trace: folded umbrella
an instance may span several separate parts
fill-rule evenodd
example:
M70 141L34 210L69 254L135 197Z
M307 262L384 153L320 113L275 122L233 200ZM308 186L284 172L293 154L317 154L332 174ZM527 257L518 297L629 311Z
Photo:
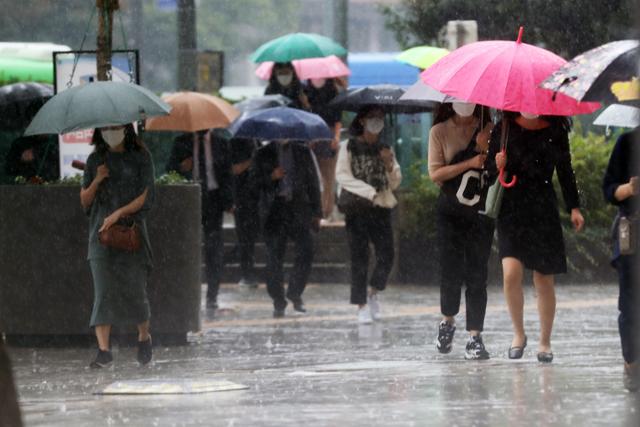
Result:
M593 123L594 125L603 126L612 126L630 128L634 128L640 126L640 108L627 105L613 104L606 108L596 119Z
M545 78L565 64L565 60L549 51L529 44L522 43L522 27L516 41L481 41L462 46L441 59L421 74L422 81L439 91L463 100L503 110L545 115L570 115L590 113L599 108L599 103L581 103L570 97L560 94L554 99L554 92L538 87Z
M225 128L239 116L240 112L234 107L223 99L211 95L195 92L179 92L161 98L172 107L170 114L165 116L154 117L147 121L146 126L146 130L168 130L190 132L195 132L201 130L217 128Z
M440 59L448 54L449 50L442 48L427 46L416 46L400 53L396 58L396 60L400 61L424 70L428 68Z
M234 107L241 112L253 111L254 110L290 105L292 103L291 99L285 96L277 94L272 95L265 95L258 97L250 98L240 102L234 104Z
M99 81L67 89L52 97L38 112L25 132L25 135L46 134L61 134L76 130L125 124L155 116L164 115L170 113L171 107L146 88L135 84L129 83L109 81Z
M623 40L604 44L579 55L554 72L542 82L541 87L555 91L581 101L597 101L611 103L640 99L640 95L637 84L630 95L616 93L614 85L627 82L633 87L633 79L638 77L638 67L640 43L638 40Z
M304 80L311 79L332 78L349 76L351 72L341 59L334 55L320 58L310 58L291 61L299 79ZM271 76L274 62L262 62L255 72L256 76L263 80L268 80Z
M312 33L292 33L277 38L262 45L251 55L251 60L256 63L271 61L281 63L290 62L297 59L325 57L330 55L343 56L347 55L347 50L339 44L327 37Z
M33 82L27 82L23 83L17 83L0 87L0 129L7 130L14 130L23 129L29 124L33 117L46 101L53 96L53 87L48 84Z
M380 107L385 113L405 113L410 114L431 111L435 107L435 103L431 101L419 100L414 100L400 101L400 98L405 94L406 90L402 87L395 85L384 84L364 87L349 90L340 94L329 103L330 106L343 110L357 112L364 106L374 105Z
M332 139L334 135L322 118L315 114L287 107L275 107L243 113L228 129L233 138L240 138L270 140L301 140L305 141L327 139Z

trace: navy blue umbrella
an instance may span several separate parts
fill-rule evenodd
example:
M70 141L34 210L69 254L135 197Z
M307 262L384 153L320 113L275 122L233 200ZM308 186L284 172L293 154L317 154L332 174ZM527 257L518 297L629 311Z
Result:
M322 118L315 114L287 107L273 107L244 113L231 124L228 129L234 138L250 138L266 140L312 140L333 139L333 133Z

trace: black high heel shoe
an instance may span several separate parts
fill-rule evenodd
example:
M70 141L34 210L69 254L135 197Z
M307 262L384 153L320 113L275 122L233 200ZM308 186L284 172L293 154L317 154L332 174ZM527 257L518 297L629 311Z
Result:
M508 351L508 358L511 359L520 359L523 357L524 351L527 345L527 337L525 334L524 344L520 347L510 347Z

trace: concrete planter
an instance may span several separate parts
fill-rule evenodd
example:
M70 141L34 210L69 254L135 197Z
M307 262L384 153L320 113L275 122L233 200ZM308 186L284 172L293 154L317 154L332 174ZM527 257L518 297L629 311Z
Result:
M79 187L50 185L46 186L0 186L0 333L6 334L9 340L36 338L85 337L90 334L88 326L93 298L92 280L86 255L87 249L88 221L79 204ZM148 225L154 256L154 268L147 284L152 314L152 332L157 341L185 342L187 332L199 330L200 324L199 316L201 295L200 270L200 188L193 185L157 186L156 203L149 216Z

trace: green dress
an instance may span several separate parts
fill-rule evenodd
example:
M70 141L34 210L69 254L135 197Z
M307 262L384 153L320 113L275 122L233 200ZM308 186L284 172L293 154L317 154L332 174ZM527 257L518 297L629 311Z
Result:
M145 150L134 150L121 153L109 152L105 154L94 152L88 158L84 174L83 187L88 188L97 174L97 167L106 162L110 176L101 183L94 200L88 211L89 225L88 259L91 267L94 289L94 301L90 326L103 325L128 325L142 323L150 318L150 310L146 291L147 277L152 265L152 255L145 218L154 201L154 169L150 154ZM146 201L142 209L133 216L141 231L142 248L132 254L102 246L98 240L98 231L108 215L131 202L143 193L148 190Z

